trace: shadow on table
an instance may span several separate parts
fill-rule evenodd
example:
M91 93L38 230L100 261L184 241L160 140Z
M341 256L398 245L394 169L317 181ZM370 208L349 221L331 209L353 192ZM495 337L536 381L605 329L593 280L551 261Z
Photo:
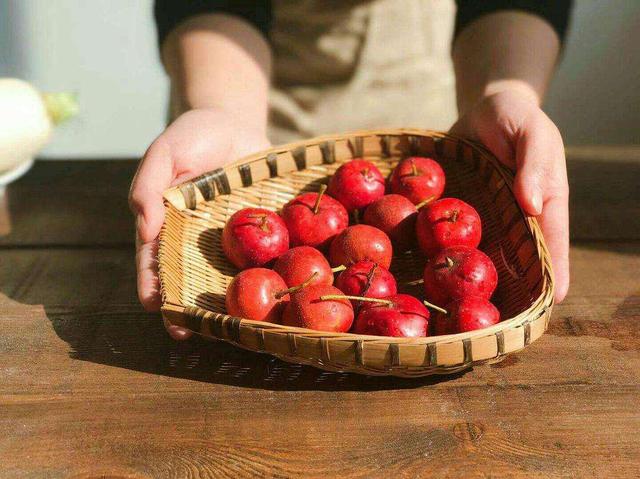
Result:
M361 391L425 387L460 375L411 379L384 377L370 377L352 374L326 372L310 367L286 363L267 355L243 351L226 343L208 342L198 337L183 343L173 342L166 333L158 316L142 312L135 297L134 251L125 250L117 264L105 263L106 268L88 271L86 279L104 300L101 307L45 305L46 314L58 336L69 344L71 358L152 374L241 387L296 391L313 390L329 391L340 390ZM571 201L574 239L586 241L586 247L614 251L631 255L639 254L638 247L627 242L640 238L640 204L636 179L640 177L640 164L636 162L577 161L571 163L572 193ZM83 264L68 273L84 275ZM97 279L94 272L99 270L105 278ZM99 222L101 218L96 217L87 221Z
M47 310L47 315L59 337L68 343L71 349L70 356L75 359L154 374L205 382L259 389L300 391L309 390L350 390L357 391L413 388L426 386L457 377L462 374L410 379L387 377L371 377L354 374L327 372L311 367L288 363L268 355L246 351L224 342L204 340L198 336L184 342L175 342L167 335L159 317L130 307L122 311L75 311L69 314L60 315L53 310Z

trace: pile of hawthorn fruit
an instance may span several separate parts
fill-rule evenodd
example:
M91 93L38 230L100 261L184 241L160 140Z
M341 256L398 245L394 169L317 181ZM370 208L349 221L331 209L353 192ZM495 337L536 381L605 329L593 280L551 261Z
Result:
M279 214L260 208L245 208L235 213L223 228L222 247L227 258L242 271L233 278L227 290L226 306L228 314L244 318L324 331L400 337L418 337L472 331L500 322L500 313L489 300L497 285L498 276L494 265L487 255L477 249L481 239L481 219L473 207L457 198L441 198L445 187L445 174L438 162L430 158L414 156L401 160L389 177L388 183L375 165L362 159L355 159L343 164L318 192L304 193L287 203ZM418 247L427 256L423 279L425 301L410 295L398 293L397 279L389 271L394 251L401 253ZM356 218L356 224L349 225L350 214ZM427 306L435 311L433 318Z

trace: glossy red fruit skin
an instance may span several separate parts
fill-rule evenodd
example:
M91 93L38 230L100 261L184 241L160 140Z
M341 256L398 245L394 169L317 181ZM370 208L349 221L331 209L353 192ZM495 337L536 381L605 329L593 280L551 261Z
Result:
M363 208L367 206L377 199L383 196L385 192L385 180L382 174L373 163L360 159L355 159L346 163L336 170L329 183L327 193L341 203L345 207L348 212Z
M398 294L384 299L392 300L393 305L389 305L377 303L368 303L363 305L354 323L353 332L357 334L373 335L397 337L423 337L428 336L428 327L430 314L427 308L417 299L412 296L404 294Z
M437 305L443 305L454 299L470 296L477 296L488 300L496 289L498 278L496 269L490 258L479 250L465 246L454 246L443 250L427 262L424 271L424 282L425 296L428 301ZM450 266L447 257L452 261Z
M476 248L480 243L482 231L481 220L477 212L474 208L463 201L455 198L443 198L420 209L416 223L416 234L420 248L428 256L433 256L440 250L447 247L461 245Z
M378 199L366 208L363 218L364 223L375 227L387 234L392 242L394 249L398 252L403 252L411 249L416 245L415 228L415 224L417 219L418 211L415 206L410 200L403 196L395 194L389 194Z
M222 247L225 255L238 269L244 269L266 265L289 249L289 233L283 220L274 212L259 208L245 208L232 215L225 225L222 235Z
M469 297L457 302L457 307L455 311L455 315L457 319L458 327L459 332L466 332L485 328L496 324L500 322L500 312L493 304L488 301L481 298L473 297Z
M314 248L307 246L301 246L290 249L279 257L274 264L273 270L278 273L289 287L299 286L306 281L315 273L318 273L309 284L323 284L332 285L334 280L334 275L327 260L321 252Z
M450 314L450 310L456 302L449 302L446 309L448 313L436 312L431 319L430 328L431 335L445 335L458 333L458 330L456 318Z
M326 250L335 236L345 229L348 225L349 221L348 213L341 203L327 195L322 195L317 214L313 212L318 193L305 193L295 198L285 205L282 210L282 217L290 234L290 243L292 247L305 245L314 247L322 250Z
M276 298L276 293L286 290L287 286L283 279L274 271L264 268L251 268L240 272L233 279L227 289L225 300L226 310L229 315L259 321L265 321L275 323L280 323L282 311L289 298L288 294L280 298Z
M351 328L354 318L354 313L351 303L347 299L325 300L319 298L325 295L342 295L341 291L330 285L310 285L293 294L283 313L283 325L300 327L329 332L346 332Z
M432 320L432 328L435 335L453 334L472 331L485 328L496 324L500 322L500 312L494 305L485 299L478 297L467 297L451 302L446 306L447 314L441 313L437 313Z
M421 157L410 157L400 161L392 173L390 179L390 187L392 192L403 196L407 198L416 205L430 198L435 201L442 196L445 186L445 174L440 164L431 158ZM414 174L412 163L415 167L417 175Z
M373 261L388 270L391 263L393 251L392 245L388 236L380 230L372 226L360 224L348 227L342 232L334 238L330 248L329 257L330 263L333 267L343 265L348 266L363 261Z
M335 284L337 288L347 295L360 296L374 298L383 298L397 294L397 284L393 275L385 268L370 261L361 261L350 266L337 277ZM360 301L352 300L355 309L360 306Z

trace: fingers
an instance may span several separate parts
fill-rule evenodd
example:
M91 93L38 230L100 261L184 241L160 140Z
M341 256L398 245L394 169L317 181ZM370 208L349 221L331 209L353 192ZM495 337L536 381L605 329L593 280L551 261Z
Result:
M164 207L162 201L162 192L170 185L172 178L172 169L170 156L167 148L163 146L162 142L156 141L148 150L140 165L132 183L129 199L130 207L136 218L136 253L137 283L139 300L147 311L158 311L160 307L159 283L157 267L157 237L160 231L164 218Z
M152 241L138 245L137 249L136 260L138 273L137 278L138 293L139 299L145 310L152 312L160 311L161 303L159 291L157 252L158 243L157 239ZM189 339L193 334L191 330L175 325L173 325L163 318L165 327L169 335L175 340L180 341Z
M157 255L158 243L156 239L146 243L142 243L137 239L136 250L137 284L138 297L145 310L152 312L159 311L161 306L160 291L157 263Z
M132 183L129 198L130 207L136 218L137 233L143 243L154 240L158 235L164 219L164 208L162 200L163 191L170 186L173 178L173 165L169 149L162 140L158 138L149 148L140 164Z
M193 333L191 330L175 325L171 324L170 322L163 318L164 325L167 331L171 338L177 341L181 341L186 340L192 337Z
M517 138L516 153L517 172L514 185L514 192L519 203L527 214L538 217L552 260L555 278L555 302L561 302L567 294L569 283L569 232L568 189L564 149L559 131L541 111L540 114L523 122Z
M517 171L514 184L514 192L520 204L527 214L537 216L542 213L545 191L550 182L555 179L551 177L555 168L560 167L564 168L564 150L561 137L556 127L543 113L539 114L524 122L517 133L516 144L516 159Z
M560 195L550 197L545 201L542 214L538 219L540 225L542 229L545 240L551 256L555 283L555 301L558 303L564 299L568 291L570 281L569 258L569 227L568 196L564 195Z
M520 205L527 214L533 216L537 216L541 214L543 209L543 183L546 165L538 160L530 160L525 162L517 171L514 183L514 193Z

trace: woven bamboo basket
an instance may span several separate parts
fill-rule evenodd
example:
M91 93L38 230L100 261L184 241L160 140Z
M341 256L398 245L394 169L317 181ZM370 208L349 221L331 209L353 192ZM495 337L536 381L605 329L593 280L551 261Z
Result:
M538 223L522 213L512 193L512 173L479 145L439 132L411 129L387 129L321 137L273 148L165 191L166 219L160 236L159 265L163 316L169 323L185 327L206 338L225 340L248 350L270 353L286 361L311 365L326 370L409 377L458 372L480 363L500 360L504 355L523 348L541 336L547 327L553 301L553 286L550 259ZM231 317L225 313L225 294L227 286L237 271L223 256L220 240L222 228L229 217L243 207L262 207L276 211L300 192L317 190L341 164L355 157L362 157L375 163L383 174L388 174L399 160L408 155L431 156L439 161L446 173L447 183L445 195L459 197L477 208L483 222L483 238L480 248L491 257L499 273L499 284L492 300L501 311L502 322L492 327L467 333L421 338L399 338L323 332ZM421 296L420 287L407 284L422 277L425 257L418 251L394 256L391 270L398 279L400 291Z

